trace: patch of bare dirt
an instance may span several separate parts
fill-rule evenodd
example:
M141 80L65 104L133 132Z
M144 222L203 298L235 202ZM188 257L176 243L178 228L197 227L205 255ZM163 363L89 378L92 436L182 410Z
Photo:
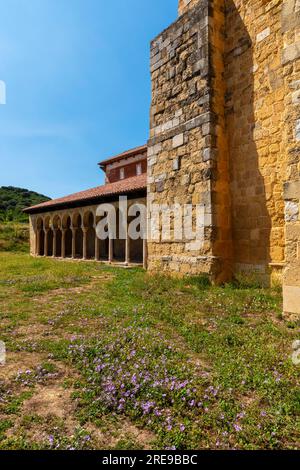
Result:
M45 386L39 385L35 387L34 394L30 399L24 402L23 411L26 414L35 414L42 417L54 416L63 419L67 419L75 410L75 402L71 398L71 390L64 389L60 384L52 384L51 385Z
M113 279L114 275L110 273L103 273L96 276L92 276L90 282L79 286L71 287L67 287L55 289L50 291L45 294L38 297L33 298L34 301L42 304L47 303L53 298L61 296L65 297L64 296L72 294L80 294L92 290L97 284L107 282Z
M72 391L72 386L67 389L62 386L64 379L74 379L79 378L78 372L62 363L55 361L55 366L56 370L52 377L46 377L45 383L36 383L32 391L32 396L23 402L22 408L22 412L20 416L15 417L14 426L6 432L6 436L10 438L18 435L24 428L22 421L22 417L27 416L34 416L39 418L38 422L33 422L26 425L26 434L31 441L37 443L41 444L47 441L57 423L63 427L65 437L73 437L76 428L79 424L74 416L77 404L71 397ZM33 370L38 366L46 359L46 355L31 353L10 353L8 360L8 364L6 368L2 370L3 377L9 380L14 378L18 371L29 369Z
M16 328L14 331L15 336L20 337L24 337L28 340L36 341L37 340L41 338L49 336L51 333L49 326L39 323L29 324L29 326L28 323L26 325L22 325Z
M121 429L121 435L122 433L124 438L130 436L134 438L140 445L146 449L148 449L151 447L151 443L155 440L155 435L149 431L144 429L141 429L137 427L130 422L126 420L126 422L125 420Z
M48 442L49 436L53 434L53 429L57 427L58 423L62 426L64 437L70 437L74 436L75 430L79 424L74 417L76 402L72 400L71 396L72 390L63 388L60 384L53 383L46 385L37 385L34 390L34 395L23 403L22 412L22 416L30 416L39 417L38 421L27 424L26 429L26 434L30 441L41 444ZM13 427L7 431L6 436L10 438L18 435L23 427L22 422L22 418L18 417L15 421Z
M62 386L63 379L80 377L78 373L66 365L55 361L57 372L53 378L47 379L45 383L37 383L32 390L33 395L23 402L21 415L15 417L14 426L6 431L7 438L13 438L26 430L26 436L32 442L42 445L49 442L49 436L53 433L53 429L59 425L60 431L64 437L72 438L79 423L75 417L77 402L72 397L72 386L67 389ZM86 424L84 428L90 435L93 448L98 449L114 448L121 441L130 439L144 449L150 449L152 444L155 439L155 435L149 431L137 427L128 420L122 420L114 426L110 425L102 429L91 423ZM0 378L10 381L21 370L34 369L45 359L45 355L34 353L8 353L8 361L6 366L0 369ZM25 429L21 418L27 416L38 417L33 422L27 422Z
M129 420L121 420L116 426L116 428L113 428L102 430L92 423L88 423L85 427L86 431L89 432L93 440L96 449L104 449L113 448L117 446L118 442L129 439L134 441L138 443L141 448L149 450L151 447L156 435L147 430L141 429L132 424Z
M11 319L7 318L2 318L0 319L1 325L1 329L3 329L3 331L6 327L10 327L11 325Z
M0 382L7 384L13 380L19 372L24 372L27 370L34 370L44 362L47 362L49 356L45 353L29 352L19 351L21 352L8 352L6 358L6 364L0 367ZM55 364L55 373L52 378L47 378L47 384L44 386L57 382L62 383L63 380L68 378L75 379L79 377L79 373L68 366L69 365L54 360Z
M0 367L0 381L7 383L15 377L19 371L31 370L35 368L46 358L46 354L36 353L37 352L31 353L25 352L7 352L6 357L6 364Z

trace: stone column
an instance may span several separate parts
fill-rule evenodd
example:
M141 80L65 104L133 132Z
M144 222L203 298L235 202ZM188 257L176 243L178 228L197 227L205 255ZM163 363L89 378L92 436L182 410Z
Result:
M83 232L83 259L86 260L87 258L87 234L88 228L84 227L82 228Z
M146 269L147 269L147 239L143 239L143 268Z
M73 227L71 228L72 232L72 258L75 259L76 255L76 228Z
M66 238L66 229L62 229L62 233L61 248L61 257L63 258L67 257L65 256L66 250L65 244Z
M39 255L40 253L40 229L37 229L36 234L36 255Z
M108 260L111 264L113 260L113 239L111 238L109 238L109 243L108 256Z
M57 229L54 229L53 227L53 255L52 255L55 259L56 255L56 251L57 239Z
M49 229L44 229L44 256L47 257L48 255L48 235Z
M95 232L95 260L98 261L100 260L100 240L97 236L96 229L96 225L94 226Z
M125 251L125 263L127 266L130 262L130 237L128 231L128 225L126 228Z

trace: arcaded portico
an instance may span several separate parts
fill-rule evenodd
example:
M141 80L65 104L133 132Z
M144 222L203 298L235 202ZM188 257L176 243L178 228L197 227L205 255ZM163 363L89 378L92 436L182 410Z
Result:
M31 236L33 240L31 255L59 258L66 258L101 261L127 263L125 264L136 263L146 265L146 252L145 241L141 239L132 241L128 235L125 239L111 239L101 240L96 235L96 210L98 205L80 209L75 209L56 211L49 213L36 215L31 217ZM129 208L135 204L145 204L145 199L140 198L130 201ZM119 218L117 204L115 202L117 216ZM127 228L130 221L128 219Z
M139 147L101 163L101 168L106 172L106 184L104 185L34 206L26 210L30 216L30 239L31 255L38 256L102 261L107 263L142 264L146 268L147 262L147 253L146 242L142 237L134 240L128 236L128 228L131 221L130 212L137 212L140 204L146 206L146 147ZM98 238L96 234L96 226L106 215L99 217L95 213L99 205L108 203L115 208L116 220L116 237L103 239ZM126 220L121 219L119 208L119 199L126 196L129 215L126 215ZM125 237L119 237L119 229L120 219L125 229Z

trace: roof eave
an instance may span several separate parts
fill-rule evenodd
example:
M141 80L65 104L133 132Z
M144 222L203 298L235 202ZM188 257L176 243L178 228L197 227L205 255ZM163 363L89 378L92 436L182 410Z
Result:
M142 197L146 196L147 192L146 186L139 188L129 189L115 193L111 193L95 196L81 200L57 203L52 205L39 207L30 207L23 209L24 213L29 215L47 212L51 212L55 210L61 210L69 208L73 208L84 207L88 205L95 204L98 200L99 202L103 199L107 200L108 199L113 200L117 197L126 194L130 194L130 197L134 196L137 197Z

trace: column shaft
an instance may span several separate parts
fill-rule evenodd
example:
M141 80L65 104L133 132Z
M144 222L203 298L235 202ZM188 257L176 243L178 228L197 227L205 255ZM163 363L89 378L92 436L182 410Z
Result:
M76 256L76 228L72 228L72 258L75 258Z
M111 238L109 238L108 260L111 263L113 260L113 239Z
M143 268L146 269L147 269L147 259L148 255L147 248L147 239L143 239Z
M87 229L85 228L83 228L83 259L87 259Z
M48 231L50 230L46 229L44 231L44 256L47 257L48 255Z
M125 245L125 264L127 264L127 266L130 262L130 239L128 231L128 225L126 229L127 230L126 234Z
M53 229L53 257L56 257L56 251L57 239L56 234L57 236L57 230L55 229Z
M100 240L97 236L96 231L95 234L95 260L98 261L100 260Z
M66 249L65 245L66 239L66 229L62 229L62 233L61 248L61 257L64 258L65 258Z
M41 230L37 229L36 236L37 237L36 240L36 255L39 255L40 253L40 231Z

